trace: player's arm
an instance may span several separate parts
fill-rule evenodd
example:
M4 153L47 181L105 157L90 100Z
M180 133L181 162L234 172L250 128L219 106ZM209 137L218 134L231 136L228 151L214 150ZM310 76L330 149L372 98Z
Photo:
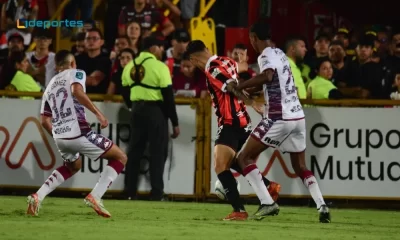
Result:
M50 106L47 101L46 98L46 96L44 94L42 101L40 113L40 119L42 127L51 135L52 135L52 121L51 123L52 117L52 112Z
M271 69L266 69L260 74L254 77L239 84L237 87L238 90L241 90L249 88L260 87L264 84L272 81L275 70Z
M96 107L86 94L84 90L82 85L80 83L74 82L71 86L72 95L77 99L80 104L81 104L90 111L97 116L98 116L102 115L101 111Z

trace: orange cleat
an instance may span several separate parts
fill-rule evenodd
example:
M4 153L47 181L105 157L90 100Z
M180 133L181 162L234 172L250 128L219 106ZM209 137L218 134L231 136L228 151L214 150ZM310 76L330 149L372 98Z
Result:
M90 207L99 215L106 218L110 218L111 216L111 215L105 208L101 200L97 199L91 194L89 194L84 200L85 204Z
M242 221L247 220L248 216L248 213L246 212L233 212L228 215L228 216L223 219L225 221Z
M270 194L273 200L276 202L279 197L279 193L281 189L281 185L275 182L272 182L271 180L269 187L268 186L268 191Z
M41 203L38 198L38 196L35 192L34 194L29 195L27 199L28 206L27 211L27 215L36 216L38 216L39 211L41 204Z

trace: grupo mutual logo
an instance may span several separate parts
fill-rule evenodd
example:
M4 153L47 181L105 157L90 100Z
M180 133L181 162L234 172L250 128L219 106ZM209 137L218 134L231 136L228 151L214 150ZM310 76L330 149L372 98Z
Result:
M56 28L60 27L73 28L81 28L84 26L84 22L80 20L51 20L53 21L47 20L34 20L22 19L18 19L17 22L17 28L19 29L34 28L42 28L46 29L51 27Z

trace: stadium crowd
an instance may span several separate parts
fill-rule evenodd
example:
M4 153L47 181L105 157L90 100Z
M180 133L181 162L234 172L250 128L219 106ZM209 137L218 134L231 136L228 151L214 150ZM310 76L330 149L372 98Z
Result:
M169 68L171 73L175 95L183 97L203 97L207 96L204 74L193 66L184 52L191 38L188 29L190 19L196 15L196 1L180 1L179 7L172 4L170 0L127 0L121 1L105 0L93 12L91 0L80 1L72 0L64 9L64 19L74 19L78 8L81 12L80 17L85 25L76 31L65 28L61 29L63 37L70 37L75 43L71 50L75 54L78 68L84 70L87 75L87 93L106 94L121 94L123 90L121 83L122 68L141 51L143 39L150 37L162 41L164 46L162 59ZM376 26L368 28L354 29L322 27L313 44L309 43L300 36L289 36L282 47L291 61L292 70L300 98L325 99L351 98L366 99L400 99L400 31L396 31L389 27ZM52 29L16 29L17 19L45 19L55 13L55 7L62 1L18 0L3 0L1 13L0 90L41 92L56 73L52 43L54 36ZM226 54L239 62L248 62L247 49L251 47L239 42ZM256 75L256 71L250 68L239 75L240 80L246 80ZM104 23L105 34L96 26L98 15L106 16ZM27 51L28 47L34 41L37 47L32 51ZM167 9L171 12L168 18L163 13Z

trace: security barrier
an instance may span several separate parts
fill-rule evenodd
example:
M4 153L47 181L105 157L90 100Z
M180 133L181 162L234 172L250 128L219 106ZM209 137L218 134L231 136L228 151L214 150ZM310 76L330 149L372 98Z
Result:
M400 101L369 100L315 101L309 100L302 103L314 107L305 107L307 126L307 149L306 158L307 164L315 174L326 198L400 200L400 191L397 187L400 181L400 164L398 160L398 150L400 146L400 130L398 126L400 111L392 106L400 106ZM44 133L38 120L40 100L3 99L0 102L0 167L0 187L9 188L31 187L37 188L61 161L51 137ZM172 141L172 153L167 162L164 175L166 193L174 197L188 197L198 199L215 198L213 188L216 178L212 166L213 137L217 129L215 116L212 111L210 99L176 99L182 136ZM101 130L93 115L88 112L88 120L92 125L93 129L104 134L126 151L128 146L129 132L129 112L121 102L122 98L118 96L90 95L97 105L106 115L110 123L108 128ZM295 177L288 157L277 150L269 149L259 158L258 165L261 172L269 178L282 184L282 196L290 198L310 197L300 180ZM61 187L67 191L88 191L95 183L106 161L100 160L95 162L84 158L82 172ZM251 188L243 178L236 175L241 186L241 194L245 197L254 196ZM41 97L41 93L28 93L0 91L0 95L11 97L28 96ZM120 192L123 188L123 177L120 177L109 190L113 192ZM144 193L149 190L149 181L143 176L139 190ZM261 118L249 107L249 112L253 121L253 127ZM365 108L359 106L376 107Z

